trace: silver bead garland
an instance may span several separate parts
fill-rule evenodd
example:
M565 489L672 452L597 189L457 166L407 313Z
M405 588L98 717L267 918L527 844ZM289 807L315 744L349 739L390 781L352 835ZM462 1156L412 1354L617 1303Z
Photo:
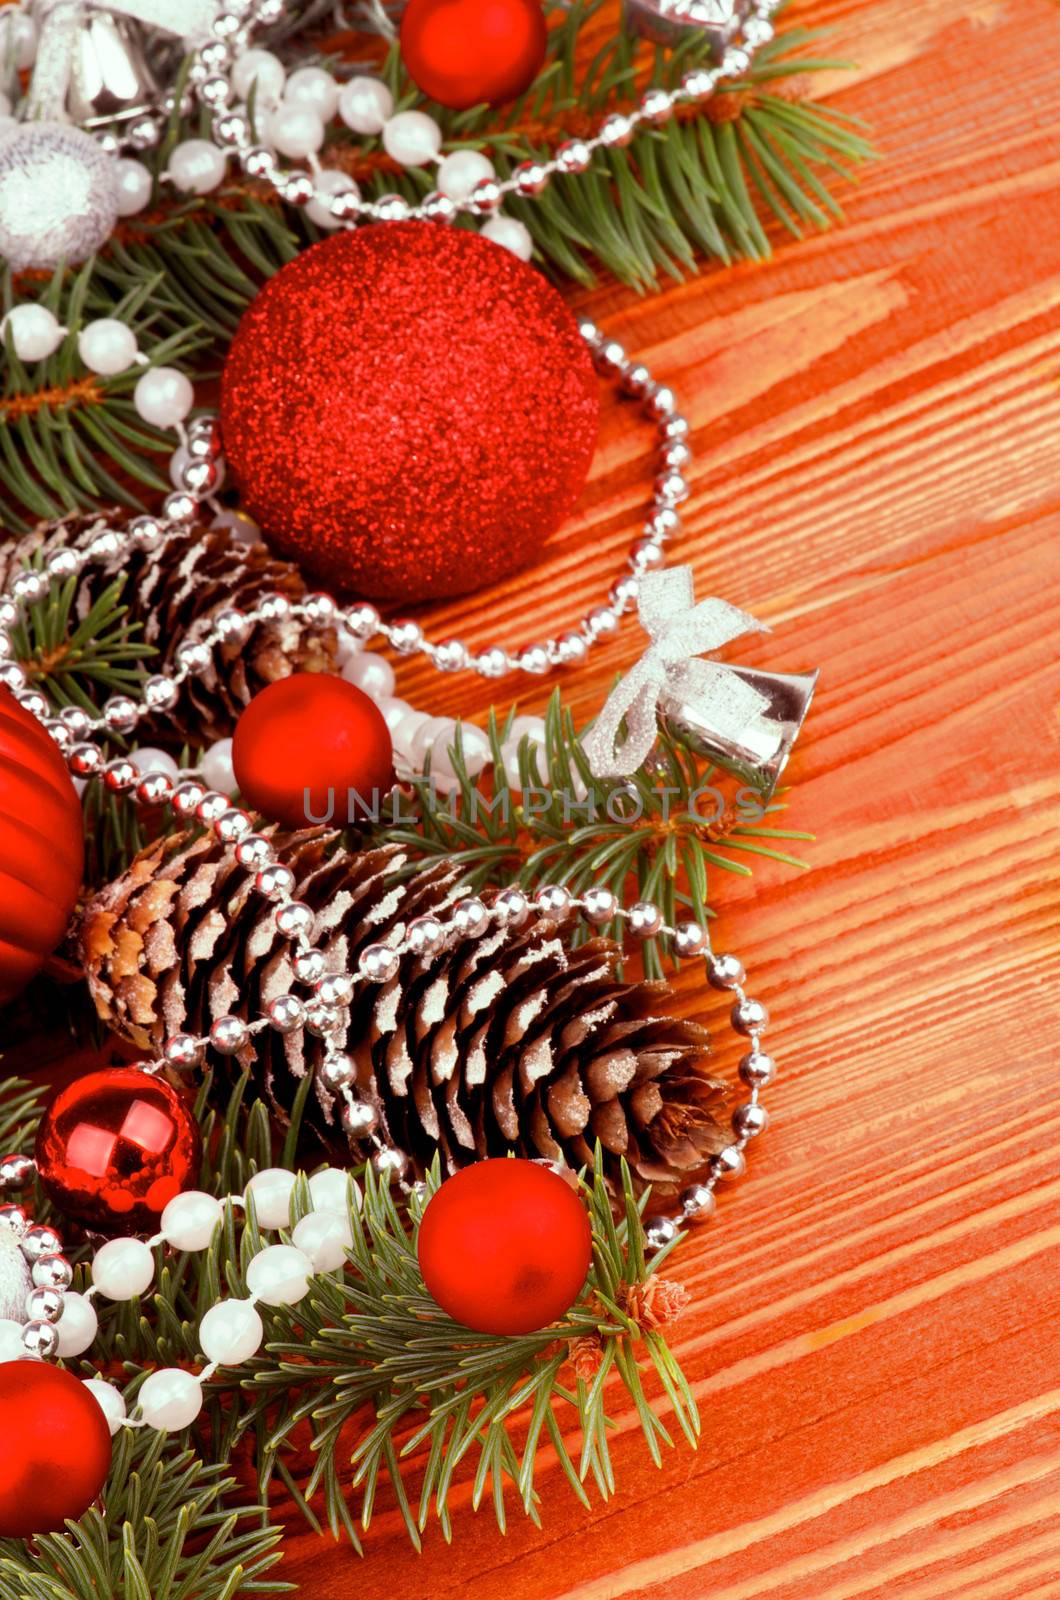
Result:
M70 766L81 779L104 770L103 757L86 745L95 732L132 733L141 719L172 708L182 683L209 670L214 646L247 636L257 623L297 619L312 627L337 627L362 646L382 637L401 655L423 654L442 672L468 670L490 679L518 671L534 676L581 662L591 647L615 632L622 617L635 607L638 575L666 564L666 545L682 528L676 506L688 498L689 486L682 472L664 469L675 423L687 435L688 421L678 414L673 390L652 380L644 365L631 363L622 348L586 319L579 328L601 375L615 382L623 394L625 374L638 371L637 396L647 417L656 423L663 471L655 480L651 512L632 546L625 571L611 586L606 604L593 607L575 627L559 636L509 649L495 644L473 652L460 638L431 641L417 622L407 619L385 622L372 604L358 601L343 609L328 593L311 594L296 602L281 594L261 596L251 611L229 608L215 615L208 630L186 641L177 649L175 670L147 678L139 702L128 695L112 695L96 718L81 712L48 721L43 696L28 689L26 675L14 659L13 632L25 610L91 562L114 560L137 549L155 550L166 540L183 534L202 503L213 503L213 487L192 469L203 466L203 453L219 479L224 466L215 417L207 413L175 428L180 441L173 460L192 457L181 469L181 486L166 497L161 515L139 514L120 532L100 520L86 549L66 548L52 551L43 570L27 569L16 576L0 599L0 681L43 721L63 747L76 740ZM103 779L115 793L134 786L135 774L127 761L107 764Z
M222 156L233 155L247 176L269 184L284 203L307 211L320 225L349 228L363 223L413 220L450 222L460 214L486 219L486 231L502 242L505 231L522 231L527 252L531 244L519 222L496 216L508 196L532 200L544 194L555 176L577 176L590 170L599 152L628 145L639 128L661 127L682 107L698 105L712 97L719 87L748 73L756 50L774 38L773 18L783 0L754 0L714 62L689 69L675 87L647 86L632 109L606 113L593 133L564 141L550 158L521 161L507 177L485 176L454 195L435 189L416 204L395 193L368 200L340 173L322 170L315 154L307 156L305 165L287 165L259 139L247 110L238 106L233 74L259 29L283 19L285 0L222 0L209 37L192 51L186 86L178 108L172 91L161 96L155 109L97 132L97 141L106 152L141 154L159 145L173 109L188 117L199 104L209 139ZM401 162L401 153L387 138L386 125L424 116L408 111L386 117L372 129L383 133L383 144ZM410 158L415 167L431 158L428 150ZM185 186L197 193L195 172ZM201 152L195 151L195 163L201 167ZM219 180L213 172L206 189Z
M173 706L180 684L209 668L214 645L246 634L254 624L297 617L314 626L339 624L361 643L380 633L401 653L446 651L449 664L458 641L433 646L414 622L383 623L374 607L361 602L344 611L325 593L294 601L281 594L262 596L251 611L224 610L201 637L186 640L178 649L174 671L147 678L140 700L121 694L110 697L97 717L75 706L52 716L46 696L31 688L14 655L13 632L27 608L92 561L115 559L139 546L154 549L183 526L187 510L178 491L178 516L138 516L121 533L100 522L87 548L52 551L42 572L28 568L14 577L0 600L0 680L44 726L64 753L71 772L80 779L99 775L107 789L152 807L167 803L180 819L208 827L243 869L254 874L255 891L273 906L277 931L291 944L294 973L310 994L274 996L266 1015L248 1023L237 1017L220 1017L202 1038L180 1033L165 1041L159 1059L143 1064L150 1071L198 1066L207 1050L233 1056L255 1035L270 1028L286 1034L303 1027L326 1042L320 1069L323 1085L342 1099L342 1123L352 1140L370 1140L376 1169L403 1184L408 1157L381 1139L376 1110L354 1096L340 1037L355 982L388 982L403 954L431 954L452 938L480 937L493 922L516 927L532 914L556 917L575 907L596 927L619 920L635 939L668 938L678 956L705 955L708 982L732 993L731 1026L752 1043L739 1071L752 1096L734 1130L734 1141L714 1159L708 1178L681 1197L685 1220L706 1214L715 1182L742 1171L742 1147L764 1127L753 1115L761 1088L773 1078L773 1063L759 1048L769 1013L743 990L743 966L735 957L713 955L705 930L690 921L669 927L657 906L643 901L626 908L603 886L590 887L580 899L558 884L542 886L531 901L519 889L502 890L490 906L473 896L456 903L448 923L432 916L414 920L397 944L364 949L356 974L327 972L324 954L311 943L313 912L294 898L295 878L246 811L193 777L179 781L158 770L143 776L126 755L107 759L95 737L132 732L142 718ZM489 676L512 669L539 670L574 655L552 640L511 655L496 645L475 658L460 645L461 662ZM576 638L580 653L612 630L637 591L634 577L626 577L612 590L612 606L591 611ZM640 366L626 385L634 387L666 429L678 422L672 392L655 385ZM605 372L623 381L629 365L622 350L588 324L581 328ZM213 419L197 418L180 437L218 460ZM677 516L657 493L653 523L658 539L675 531ZM667 503L688 491L672 471L664 480ZM659 1249L671 1240L660 1222L650 1240ZM187 491L194 505L202 489Z
M560 885L544 885L529 900L520 890L502 890L490 905L471 895L450 907L447 921L432 916L412 920L393 944L367 947L361 954L356 973L341 972L306 980L325 1017L320 1031L326 1045L316 1074L322 1086L340 1100L340 1121L352 1144L369 1145L369 1161L377 1176L400 1187L412 1199L419 1187L408 1182L409 1155L380 1134L377 1108L354 1093L355 1066L343 1048L342 1008L350 1002L357 984L388 982L403 955L437 951L451 942L484 935L492 923L510 926L534 914L551 918L575 909L598 925L605 892L597 886L576 897ZM712 1158L704 1178L683 1190L677 1215L655 1217L646 1225L645 1240L650 1252L665 1251L678 1240L681 1224L704 1222L714 1213L716 1183L743 1175L745 1146L768 1128L768 1116L760 1101L761 1088L775 1076L774 1062L761 1052L761 1036L768 1022L764 1007L748 996L734 974L735 958L712 952L706 932L695 923L666 924L657 907L645 901L627 909L609 900L611 918L635 931L646 923L686 954L703 954L709 983L734 993L733 1026L750 1037L751 1049L740 1062L740 1075L751 1095L732 1111L733 1141ZM19 1204L0 1204L0 1226L14 1234L29 1269L32 1285L26 1297L26 1318L20 1332L22 1355L40 1360L60 1353L59 1323L73 1275L56 1230L32 1222ZM155 1074L172 1067L187 1071L201 1066L209 1049L228 1056L257 1034L271 1028L286 1034L305 1026L308 1004L289 992L273 998L265 1015L248 1024L235 1017L218 1018L205 1035L175 1034L166 1040L158 1057L136 1063L136 1069ZM26 1188L33 1179L34 1163L18 1154L0 1158L0 1192L8 1194ZM255 886L287 909L296 907L279 863L258 871ZM295 963L314 951L309 942L310 929L299 916L289 939L297 948ZM216 1367L214 1361L194 1377L200 1388ZM142 1247L147 1251L166 1240L165 1228Z
M628 144L639 127L662 126L680 107L700 104L713 96L718 87L748 73L755 51L774 37L772 19L783 0L757 0L715 63L689 69L675 88L647 87L630 111L607 113L595 131L584 138L566 140L549 159L521 162L507 178L487 177L475 184L466 199L455 200L435 190L416 205L393 193L371 201L350 190L334 194L318 186L313 167L286 167L255 141L247 118L227 107L234 94L229 76L236 55L247 48L258 25L276 21L283 12L283 0L258 0L248 8L244 0L225 0L212 28L216 39L201 46L193 56L190 77L193 93L211 115L210 138L221 148L233 150L244 170L268 182L286 203L300 208L314 204L341 226L400 220L451 221L458 213L488 217L510 196L538 198L556 176L578 175L590 169L597 152Z
M403 955L428 955L455 941L484 936L492 924L517 927L534 915L553 918L577 909L596 927L605 919L625 925L636 938L664 936L683 956L703 955L709 985L732 993L731 1025L751 1042L738 1070L750 1096L732 1111L733 1140L712 1158L705 1176L682 1191L676 1216L656 1216L645 1227L645 1244L652 1254L669 1250L679 1239L681 1225L706 1221L714 1213L716 1184L744 1174L746 1145L769 1125L759 1094L775 1074L774 1062L760 1049L769 1014L743 988L743 966L734 956L713 953L706 930L694 922L666 923L659 908L648 901L622 907L610 890L595 885L578 897L561 885L542 885L531 898L515 887L500 891L491 903L470 895L449 906L448 915L413 918L394 942L365 947L355 972L325 972L323 954L312 945L313 912L293 897L294 877L263 836L249 833L233 845L223 840L245 870L254 872L254 889L275 906L276 927L293 947L293 968L312 998L286 993L272 998L264 1015L248 1023L233 1016L216 1019L206 1035L177 1033L166 1039L158 1056L136 1064L140 1071L193 1070L202 1065L209 1050L230 1056L254 1036L271 1028L285 1034L308 1027L325 1041L317 1076L321 1086L339 1100L340 1122L352 1145L368 1147L368 1161L379 1179L398 1185L412 1204L422 1202L422 1185L408 1182L409 1156L380 1133L378 1108L355 1093L356 1068L344 1048L344 1012L360 983L383 984L393 976ZM31 1275L18 1351L27 1360L61 1356L61 1323L73 1273L56 1230L32 1222L18 1204L0 1205L0 1226L14 1234ZM294 1304L305 1292L315 1263L299 1249L296 1227L293 1245L267 1246L247 1269L249 1299L213 1307L224 1318L256 1316L255 1303ZM203 1386L221 1362L213 1358L196 1374L161 1368L157 1387L140 1395L145 1422L159 1428L185 1427L201 1409ZM118 1261L118 1286L107 1288L100 1272L80 1301L83 1307L98 1290L110 1298L130 1298L147 1290L154 1278L152 1247L168 1241L165 1214L160 1232L145 1243L117 1239L101 1250L138 1251L137 1259ZM223 819L236 815L251 829L253 819L222 797L193 784L176 786L202 794L193 814L220 837ZM0 1193L19 1192L33 1180L34 1163L16 1153L0 1159ZM113 1432L127 1421L119 1392L92 1380ZM270 1277L293 1275L293 1287L274 1291L290 1298L270 1299L264 1284L253 1281L255 1264L267 1258ZM94 1334L95 1314L89 1305L69 1353L80 1354ZM286 1214L268 1214L262 1225L283 1226ZM209 1195L176 1197L219 1207ZM229 1205L245 1204L245 1197L227 1197Z
M671 927L649 901L623 908L609 889L595 885L576 897L562 885L543 885L531 898L519 888L504 889L489 903L470 895L450 907L447 920L430 915L410 921L399 941L362 950L356 973L327 971L325 954L312 944L314 913L294 896L295 878L246 811L193 776L178 780L159 770L142 775L129 756L107 757L96 739L132 733L143 718L171 709L185 680L209 670L215 645L246 637L255 624L297 618L314 627L337 626L361 644L381 635L401 654L424 653L441 670L473 670L488 678L519 670L535 674L580 661L597 640L610 636L637 596L637 575L665 562L664 543L681 529L676 507L687 495L687 421L677 413L674 395L589 322L580 326L599 371L639 401L659 430L661 465L651 515L605 605L592 609L575 631L512 651L494 645L474 654L458 639L435 644L410 620L386 623L366 601L343 609L326 593L311 594L295 602L280 594L262 596L249 612L230 607L216 615L206 630L179 646L173 671L147 678L140 698L113 694L97 716L75 706L55 714L15 659L14 632L28 609L92 562L116 560L137 549L153 550L183 531L202 501L210 501L224 469L212 416L175 426L185 460L161 516L140 515L121 531L98 522L86 547L54 550L41 571L29 568L16 575L0 598L0 681L50 732L76 778L100 776L107 789L151 808L167 803L181 820L203 824L254 878L254 889L272 906L276 930L291 946L293 971L308 993L276 995L264 1015L249 1022L233 1016L216 1019L206 1035L175 1033L164 1041L159 1057L139 1064L147 1072L196 1070L210 1051L230 1057L260 1032L306 1030L325 1041L318 1072L321 1085L340 1100L340 1122L352 1144L366 1146L374 1172L415 1199L422 1186L408 1181L409 1157L381 1134L377 1108L354 1093L355 1071L343 1048L344 1014L358 983L386 983L405 954L431 955L452 940L482 937L493 924L518 927L532 915L556 917L578 909L594 927L618 921L637 939L665 937L680 957L704 955L708 982L733 994L731 1025L751 1043L738 1070L751 1095L733 1114L733 1141L714 1158L704 1179L682 1192L678 1216L654 1218L645 1235L653 1252L674 1244L682 1222L704 1221L714 1210L714 1185L744 1171L743 1149L768 1123L758 1097L776 1069L759 1047L769 1014L743 990L743 966L732 956L714 956L704 929L689 921ZM73 1274L56 1230L32 1223L19 1205L0 1205L0 1225L13 1232L32 1279L18 1340L23 1357L41 1359L62 1354L61 1320ZM157 1416L183 1416L217 1363L210 1363L196 1376L165 1368L178 1396L154 1396ZM31 1182L35 1166L26 1157L0 1157L0 1193L17 1192ZM114 1427L116 1403L111 1392L101 1396ZM95 1313L81 1305L80 1340Z
M202 502L212 502L225 474L213 417L199 417L184 429L172 465L175 486L160 516L139 516L123 532L98 522L88 548L53 551L43 570L18 573L0 599L0 680L49 731L76 777L100 776L107 789L151 808L167 802L178 817L210 829L272 908L276 931L290 944L296 981L308 992L273 996L264 1015L248 1022L233 1016L216 1019L207 1034L174 1033L141 1071L200 1069L210 1051L229 1057L259 1033L309 1031L324 1041L317 1079L339 1102L341 1124L352 1145L365 1147L375 1175L422 1204L423 1185L409 1182L410 1157L381 1133L378 1109L355 1092L356 1068L344 1050L345 1012L358 985L388 983L405 955L429 955L458 940L482 938L493 925L517 927L533 916L559 918L576 909L595 927L618 922L636 939L666 938L679 957L703 956L708 983L732 995L731 1026L750 1044L738 1067L749 1097L732 1111L732 1141L712 1159L705 1177L682 1191L678 1213L649 1221L645 1239L651 1252L666 1251L678 1240L681 1224L705 1221L714 1211L716 1184L744 1173L746 1145L769 1126L759 1095L775 1076L775 1063L760 1047L769 1012L744 990L744 968L734 956L713 954L706 930L691 921L670 926L650 901L624 907L600 884L577 896L561 885L543 885L531 897L518 888L503 889L490 902L468 895L441 915L413 919L394 942L364 948L355 972L327 971L325 954L313 945L314 913L294 896L295 879L246 811L193 777L179 782L160 771L142 775L128 756L106 757L96 737L131 734L142 719L173 707L182 683L209 670L215 645L244 639L255 625L292 617L316 627L336 626L360 643L384 637L399 654L425 654L440 671L472 670L489 679L517 670L536 676L582 660L636 602L638 575L665 565L665 544L681 530L677 507L688 497L689 429L672 392L589 321L579 327L599 373L640 403L659 433L659 464L649 516L607 598L566 634L510 650L494 645L473 653L459 638L432 642L415 621L385 622L366 601L343 609L328 594L263 596L248 612L230 607L178 649L174 671L147 678L141 697L113 694L97 716L70 706L56 716L15 659L13 634L28 609L91 562L116 560L138 548L151 550L184 531ZM235 154L244 172L268 182L288 205L321 207L339 226L407 219L450 221L459 213L490 217L509 195L537 198L556 176L587 172L599 151L628 144L639 125L660 126L681 106L703 102L723 83L747 73L753 50L772 37L771 19L781 0L759 0L716 64L687 72L677 89L648 88L632 111L608 114L590 137L565 142L549 160L523 162L508 178L483 178L463 201L435 192L414 206L395 194L369 202L354 191L330 193L317 184L317 167L285 168L255 143L248 118L232 106L231 66L259 27L283 16L284 0L224 0L209 41L192 56L191 93L209 113L211 141ZM5 1198L0 1215L27 1283L17 1352L29 1360L62 1357L62 1318L72 1296L73 1269L55 1228L33 1222L23 1207ZM247 1300L222 1302L203 1317L203 1332L213 1312L253 1319L256 1304L297 1303L317 1265L297 1244L268 1246L249 1263ZM202 1387L221 1362L210 1358L197 1374L162 1368L146 1380L140 1395L145 1424L175 1429L188 1425L201 1405ZM105 149L150 150L162 135L162 116L146 115L99 140ZM0 1198L18 1194L34 1180L33 1160L15 1153L0 1159ZM94 1285L78 1299L82 1323L69 1353L80 1355L95 1328ZM127 1420L119 1391L91 1379L113 1432ZM108 1245L146 1253L168 1240L165 1230L146 1242L114 1240ZM189 1193L185 1199L210 1206L243 1206L246 1197L230 1196L223 1202ZM345 1219L326 1207L309 1215L340 1231ZM263 1287L285 1271L293 1274L292 1287ZM252 1285L256 1264L262 1264L262 1287Z
M163 1210L159 1232L145 1242L129 1236L112 1239L97 1248L92 1263L92 1281L81 1295L72 1292L73 1272L54 1229L32 1222L22 1205L0 1204L0 1245L18 1251L27 1283L24 1322L16 1328L0 1320L0 1360L78 1357L92 1345L97 1326L93 1297L126 1302L148 1293L156 1277L155 1247L167 1244L184 1252L207 1249L227 1207L245 1209L252 1199L258 1226L261 1231L288 1227L296 1174L269 1168L252 1176L243 1194L218 1199L202 1191L183 1191ZM203 1404L203 1387L220 1365L237 1366L255 1354L265 1334L256 1306L294 1304L307 1293L311 1276L343 1268L353 1238L346 1206L359 1203L359 1187L347 1172L329 1167L309 1180L311 1209L291 1229L292 1244L265 1245L246 1263L246 1298L219 1299L200 1318L199 1341L207 1360L197 1372L161 1367L146 1380L137 1397L142 1418L128 1419L121 1391L97 1377L85 1380L102 1407L112 1434L123 1424L177 1431L193 1422ZM32 1181L34 1165L27 1157L9 1156L0 1161L0 1194L21 1190ZM380 1166L403 1171L404 1158L393 1152Z

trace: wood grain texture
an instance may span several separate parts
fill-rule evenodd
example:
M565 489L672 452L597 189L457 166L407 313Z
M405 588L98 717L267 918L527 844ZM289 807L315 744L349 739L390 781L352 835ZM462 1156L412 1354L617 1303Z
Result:
M735 653L782 669L822 665L822 687L793 764L792 823L818 832L804 875L765 863L747 880L715 880L725 945L740 950L773 1014L782 1074L770 1097L775 1123L711 1225L677 1259L695 1301L675 1340L705 1416L700 1451L677 1447L656 1472L624 1415L616 1500L587 1514L573 1504L554 1464L542 1468L544 1531L516 1523L505 1540L463 1501L451 1550L434 1530L416 1558L386 1504L370 1529L364 1563L290 1526L285 1572L312 1599L495 1595L532 1600L1039 1600L1060 1595L1060 1185L1055 1154L1060 1124L1051 1082L1059 1024L1056 838L1060 812L1057 635L1060 620L1060 10L1048 0L805 0L799 19L833 26L829 52L860 66L828 83L834 102L872 122L884 157L844 199L847 221L837 233L779 244L773 262L716 272L641 300L611 285L577 300L678 389L693 423L696 460L683 556L695 566L700 593L717 592L774 624L775 635ZM474 640L539 637L576 613L618 563L643 500L649 437L613 407L584 509L538 574L448 608L442 623ZM484 710L491 690L405 668L400 688L451 710ZM637 649L627 629L568 688L587 714ZM527 710L544 705L545 683L526 695Z
M694 425L694 489L681 556L695 566L700 594L719 593L775 625L775 635L733 653L776 668L823 667L822 687L793 764L792 823L819 833L803 875L766 862L752 880L716 880L722 943L741 952L773 1015L782 1075L769 1098L775 1122L711 1224L675 1260L695 1299L674 1340L705 1415L700 1451L677 1447L657 1472L621 1410L616 1499L581 1511L548 1456L542 1458L543 1532L516 1520L506 1539L461 1496L452 1549L431 1529L423 1556L412 1555L390 1501L379 1504L363 1560L311 1534L292 1512L283 1573L308 1600L494 1596L528 1600L1043 1600L1060 1595L1060 1118L1056 1098L1060 712L1056 641L1060 620L1060 12L1052 0L803 0L799 20L834 26L829 52L860 64L828 84L834 103L871 121L885 157L848 195L841 230L779 245L773 262L714 272L642 300L611 285L577 299L679 391ZM582 514L559 538L541 571L431 617L476 642L535 638L564 624L607 585L643 507L650 434L613 407ZM398 691L443 711L482 712L491 688L404 666ZM614 672L634 659L638 636L628 627L569 686L576 708L595 711ZM523 709L541 709L550 685L531 685Z

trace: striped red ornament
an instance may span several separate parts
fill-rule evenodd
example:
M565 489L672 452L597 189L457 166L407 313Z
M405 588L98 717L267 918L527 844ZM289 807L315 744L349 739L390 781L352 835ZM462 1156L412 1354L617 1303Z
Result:
M80 887L83 863L83 826L81 805L59 750L49 734L6 688L0 688L0 1004L10 999L27 984L61 940Z

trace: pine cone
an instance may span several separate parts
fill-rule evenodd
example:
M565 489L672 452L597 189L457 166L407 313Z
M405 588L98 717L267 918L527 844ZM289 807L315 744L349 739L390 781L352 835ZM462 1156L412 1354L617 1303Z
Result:
M386 1131L423 1172L439 1149L447 1169L509 1151L591 1165L595 1140L600 1139L612 1179L623 1155L640 1183L652 1183L667 1198L728 1141L723 1086L704 1073L705 1030L669 1014L666 984L621 982L615 977L616 948L599 938L572 949L573 923L534 918L519 930L497 928L426 959L407 956L386 986L359 986L346 1016L346 1048L357 1063L359 1091L376 1104ZM250 888L248 875L209 837L184 835L156 842L86 907L81 928L81 951L93 998L102 1019L141 1049L156 1051L166 1036L186 1029L205 1034L213 1020L228 1013L251 1019L294 984L289 948L276 931L271 907ZM442 910L462 894L456 871L444 863L410 870L403 852L391 846L352 856L339 846L337 834L317 829L275 837L296 879L295 894L317 912L312 942L325 951L329 971L353 970L364 945L393 940L411 917ZM287 1124L299 1082L320 1059L322 1045L309 1029L284 1036L272 1031L257 1034L234 1064L247 1067L281 1126ZM316 1080L303 1123L331 1159L349 1160L333 1096Z
M74 616L80 622L118 575L127 578L121 602L128 608L128 621L141 624L143 640L160 653L150 661L153 672L171 668L177 645L206 632L215 613L230 606L249 611L263 594L275 591L297 600L307 592L298 568L271 555L263 545L247 545L234 540L227 530L192 525L151 552L139 550L108 563L95 563L86 568L75 599ZM140 743L154 738L166 745L204 745L231 734L240 712L260 688L297 670L335 671L337 643L334 630L309 629L300 621L289 619L257 626L246 641L216 646L211 669L184 682L176 707L154 727L144 724ZM87 546L99 517L69 520L49 534L41 528L0 550L0 589L38 551L45 556L64 546Z

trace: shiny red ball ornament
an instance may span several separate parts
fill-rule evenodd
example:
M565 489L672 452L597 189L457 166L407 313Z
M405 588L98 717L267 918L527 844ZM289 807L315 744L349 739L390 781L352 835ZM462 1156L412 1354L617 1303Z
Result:
M446 108L463 109L484 103L496 106L517 98L531 85L544 63L547 45L547 30L541 0L410 0L403 14L400 32L401 52L407 71L422 92Z
M0 1004L11 998L29 981L62 939L79 890L83 863L83 827L81 805L58 747L36 718L22 707L7 688L0 688Z
M271 279L245 313L224 365L221 410L226 460L242 491L244 507L280 553L296 560L330 588L405 601L458 594L493 583L535 559L545 539L573 510L586 481L599 427L599 386L587 348L563 299L537 270L473 231L410 221L339 234L300 253Z
M419 1230L417 1246L421 1274L432 1297L454 1320L480 1332L506 1335L523 1334L547 1326L571 1308L584 1284L592 1254L591 1228L585 1205L563 1177L534 1161L504 1158L482 1161L459 1171L442 1185L428 1203Z
M241 799L268 819L293 829L331 822L341 826L374 815L394 784L393 751L389 728L377 704L361 690L341 678L327 674L301 673L273 682L254 697L237 722L232 747L233 766Z
M17 1359L0 1365L0 1537L18 1538L63 1531L66 1519L77 1519L87 1511L101 1491L111 1464L112 1440L103 1412L93 1394L71 1372L44 1362Z
M38 1129L35 1157L44 1191L62 1213L94 1231L109 1235L155 1232L163 1209L178 1193L197 1182L201 1156L201 1135L196 1119L183 1098L165 1080L134 1068L107 1068L77 1078L59 1092L45 1110Z

